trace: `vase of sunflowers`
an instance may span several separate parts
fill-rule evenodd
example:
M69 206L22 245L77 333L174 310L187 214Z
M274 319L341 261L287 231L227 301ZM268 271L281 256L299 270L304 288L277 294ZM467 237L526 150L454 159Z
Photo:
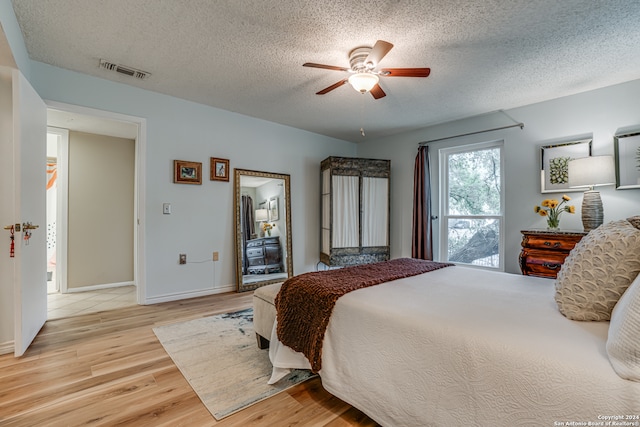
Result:
M535 212L542 216L547 218L548 229L555 230L559 228L560 216L563 212L567 212L571 214L575 214L575 206L565 204L572 199L568 196L563 194L561 202L555 199L546 199L542 201L541 206L535 206Z
M265 223L267 222L263 223L262 228L263 232L267 233L268 236L271 236L271 231L273 227L270 223Z

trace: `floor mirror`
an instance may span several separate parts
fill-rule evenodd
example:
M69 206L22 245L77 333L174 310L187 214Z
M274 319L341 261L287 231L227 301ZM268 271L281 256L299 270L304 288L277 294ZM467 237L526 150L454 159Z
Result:
M234 208L236 223L236 272L238 292L249 291L268 284L282 282L293 275L291 232L290 175L240 169L234 169Z

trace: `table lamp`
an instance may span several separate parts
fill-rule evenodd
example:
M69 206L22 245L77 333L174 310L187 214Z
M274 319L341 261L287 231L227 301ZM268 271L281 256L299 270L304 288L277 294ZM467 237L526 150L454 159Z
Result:
M594 187L615 184L615 170L614 161L612 156L591 156L572 160L568 162L569 187L573 188L588 187L584 194L582 205L582 222L585 231L590 231L596 228L603 223L603 206L599 191L594 191Z
M268 220L268 210L266 209L257 209L255 212L255 221L258 222L267 222Z
M262 223L264 223L268 221L268 210L266 209L258 209L256 210L255 211L255 221L259 223L261 223L260 226L260 234L259 232L260 237L264 237L264 232L262 228Z

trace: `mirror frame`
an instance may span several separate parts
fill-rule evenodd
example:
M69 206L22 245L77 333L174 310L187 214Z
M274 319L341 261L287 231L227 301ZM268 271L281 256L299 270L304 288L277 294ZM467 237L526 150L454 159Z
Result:
M265 285L282 282L282 279L266 280L247 284L243 284L242 279L242 250L241 227L241 191L240 180L242 176L249 176L284 180L285 207L285 218L287 231L285 241L280 243L285 245L287 254L286 259L283 261L286 267L287 279L293 276L291 217L290 174L283 174L234 168L234 206L235 220L236 272L237 292L243 292L252 290ZM281 209L279 214L282 215Z

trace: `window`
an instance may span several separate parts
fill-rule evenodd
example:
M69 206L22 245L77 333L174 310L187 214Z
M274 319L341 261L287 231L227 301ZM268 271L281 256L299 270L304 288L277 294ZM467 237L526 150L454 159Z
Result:
M503 142L493 142L462 146L440 150L440 228L440 260L499 269L503 269L503 241L504 216L503 212L504 198L504 186L502 170Z

